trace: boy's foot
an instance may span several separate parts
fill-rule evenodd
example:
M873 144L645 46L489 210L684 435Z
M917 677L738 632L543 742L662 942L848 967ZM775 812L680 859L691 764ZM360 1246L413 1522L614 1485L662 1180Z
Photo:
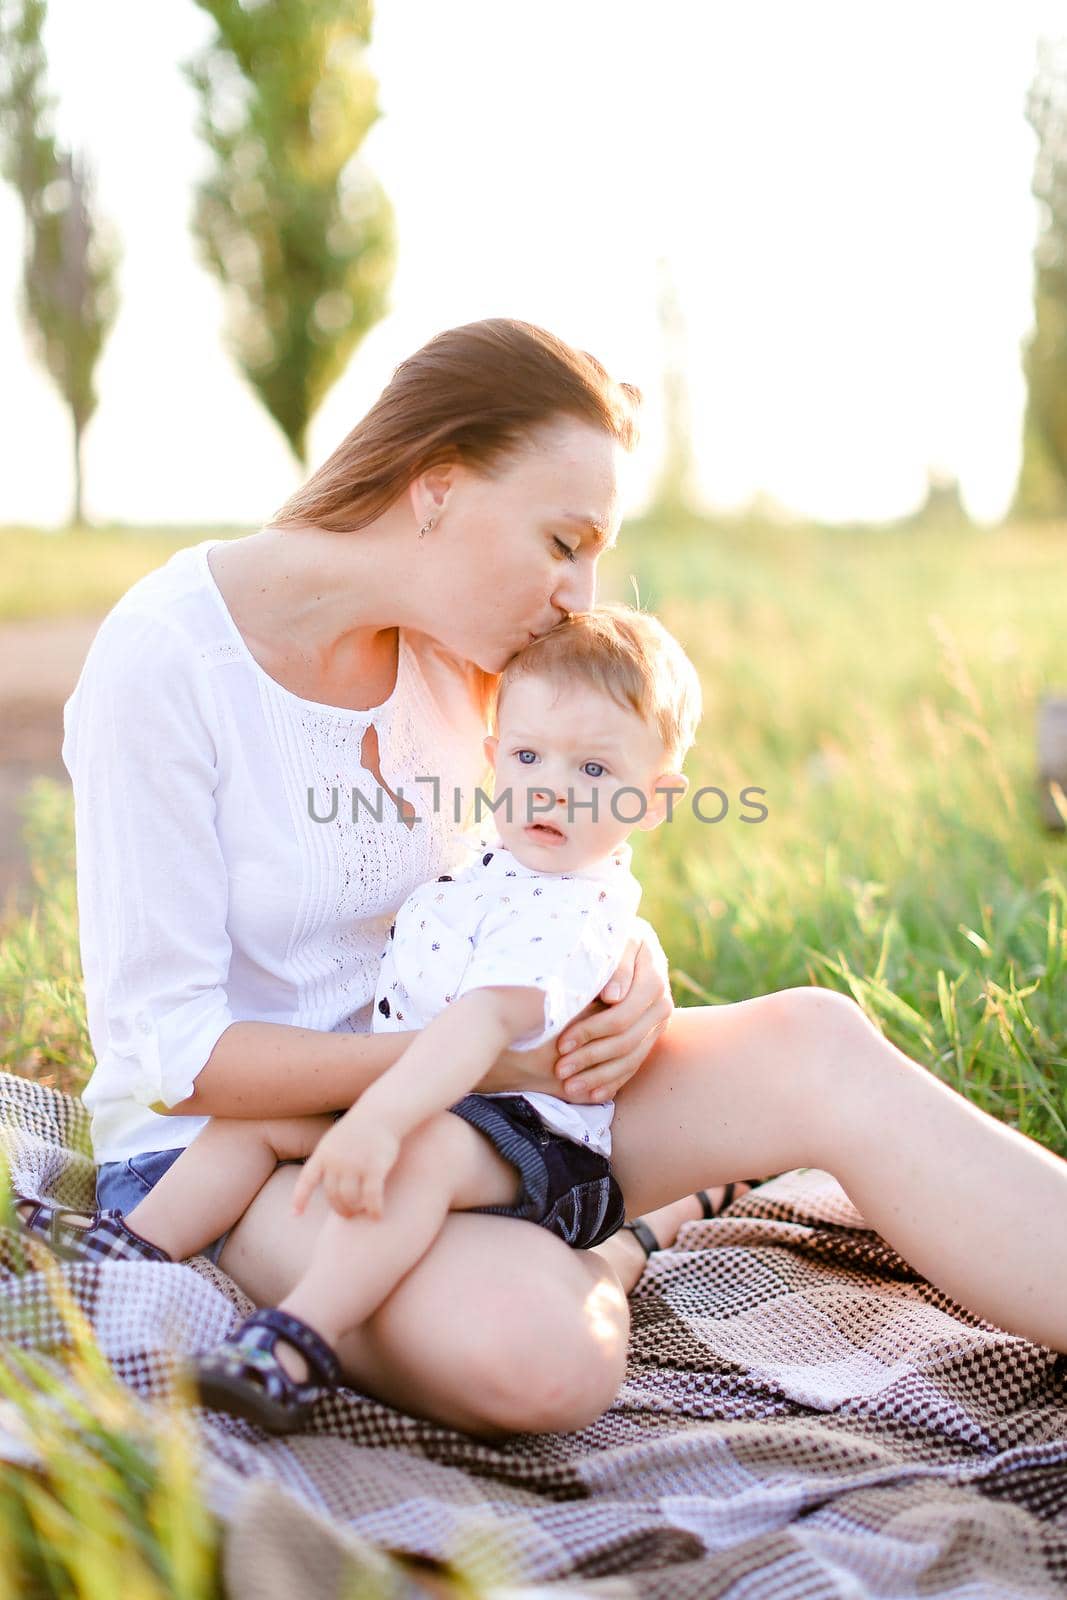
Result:
M173 1262L170 1255L135 1232L116 1210L99 1210L92 1213L73 1211L17 1194L13 1203L15 1212L26 1231L46 1243L57 1257L66 1260L93 1260L110 1259Z
M193 1359L186 1370L197 1391L199 1403L255 1423L271 1433L288 1434L303 1428L319 1398L341 1383L341 1368L334 1351L307 1323L276 1308L258 1308L217 1347ZM298 1350L312 1381L294 1381L281 1357Z

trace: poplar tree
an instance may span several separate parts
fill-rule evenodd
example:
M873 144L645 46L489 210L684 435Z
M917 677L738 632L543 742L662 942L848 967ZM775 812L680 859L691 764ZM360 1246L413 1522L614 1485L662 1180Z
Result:
M1037 66L1027 99L1026 116L1039 140L1031 189L1040 203L1040 227L1034 253L1034 326L1024 350L1027 401L1023 434L1023 456L1015 510L1024 514L1067 514L1067 40L1044 40L1039 44Z
M54 133L42 35L46 17L46 0L0 0L0 154L4 176L19 193L25 219L21 312L30 343L58 387L71 415L74 463L73 523L83 523L83 434L96 408L95 369L117 309L116 278L118 255L113 235L95 216L87 164L61 146Z
M362 338L384 312L395 256L392 210L380 186L356 155L379 114L375 80L365 61L373 11L369 0L274 0L254 5L236 0L195 0L215 22L215 34L186 70L200 101L198 129L215 159L198 192L193 225L204 259L226 287L227 337L238 364L302 464L306 461L308 422Z

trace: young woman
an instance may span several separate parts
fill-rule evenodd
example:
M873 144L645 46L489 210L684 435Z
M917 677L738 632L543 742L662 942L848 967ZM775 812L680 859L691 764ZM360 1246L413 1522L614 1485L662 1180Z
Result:
M64 758L74 781L82 955L96 1069L87 1087L102 1206L132 1205L212 1116L282 1117L344 1108L397 1057L404 1035L371 1033L368 1009L391 916L413 886L447 870L462 807L481 780L486 695L493 677L528 640L594 601L597 558L617 534L616 456L634 442L635 391L612 382L598 362L529 324L497 319L446 331L401 365L373 408L267 528L244 539L193 546L135 585L103 622L65 716ZM851 1000L825 989L797 988L729 1005L671 1010L663 953L648 926L602 997L541 1051L503 1056L480 1088L542 1088L582 1103L615 1096L614 1165L631 1216L660 1207L659 1234L668 1239L700 1187L807 1164L832 1171L865 1217L917 1270L983 1318L1067 1351L1067 1163L979 1111L885 1041ZM580 1428L610 1405L624 1370L629 1314L620 1276L632 1284L643 1257L629 1232L587 1253L513 1219L459 1213L370 1321L338 1347L349 1382L403 1409L480 1434ZM282 1164L213 1254L257 1304L277 1304L295 1282L326 1210L321 1188L298 1218L290 1206L298 1169ZM389 800L380 822L372 809L379 785Z

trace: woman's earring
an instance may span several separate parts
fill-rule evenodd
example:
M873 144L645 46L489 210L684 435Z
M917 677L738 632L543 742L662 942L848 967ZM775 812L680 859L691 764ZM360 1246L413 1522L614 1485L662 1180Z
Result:
M419 535L419 539L423 538L426 533L432 529L433 524L432 519L429 519L420 530Z

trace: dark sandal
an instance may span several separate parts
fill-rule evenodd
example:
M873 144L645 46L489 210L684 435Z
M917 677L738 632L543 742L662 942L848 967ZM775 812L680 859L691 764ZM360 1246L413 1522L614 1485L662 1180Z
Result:
M193 1359L186 1369L195 1387L200 1404L252 1422L271 1433L286 1434L298 1431L305 1425L318 1399L341 1382L341 1368L336 1354L314 1329L303 1321L276 1308L258 1308L214 1350ZM274 1349L279 1339L297 1349L307 1362L310 1377L302 1382L291 1377L278 1360Z
M171 1262L172 1258L164 1251L144 1239L126 1224L120 1213L114 1210L91 1210L81 1211L60 1207L33 1197L14 1194L13 1208L23 1228L36 1238L44 1242L59 1259L67 1261L100 1260L143 1260ZM81 1226L69 1219L88 1216L89 1224Z
M734 1181L723 1186L723 1197L721 1205L716 1210L706 1190L696 1191L696 1197L700 1202L704 1218L712 1219L723 1214L734 1202L735 1198L744 1198L735 1194L738 1181L745 1183L750 1191L760 1186L762 1180L752 1179Z
M649 1226L641 1217L621 1224L624 1228L633 1233L642 1247L647 1257L663 1248ZM704 1219L712 1219L722 1215L735 1199L736 1181L725 1185L722 1203L716 1211L707 1190L696 1191L696 1197L700 1203ZM748 1184L750 1189L756 1189L762 1180L739 1180Z
M632 1232L645 1252L646 1258L662 1248L648 1224L641 1217L622 1223L623 1228Z

